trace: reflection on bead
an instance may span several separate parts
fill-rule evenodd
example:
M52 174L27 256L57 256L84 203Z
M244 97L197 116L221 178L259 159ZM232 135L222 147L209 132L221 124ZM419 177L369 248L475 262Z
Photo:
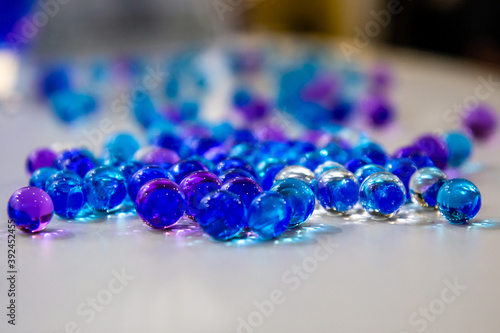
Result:
M296 165L292 165L284 168L277 174L274 180L275 183L280 180L287 179L291 178L301 180L307 184L311 184L314 179L315 181L315 176L313 172L309 169L303 166Z
M286 230L290 223L291 209L284 196L276 192L265 192L256 197L252 202L248 210L248 225L252 231L256 233L263 239L271 239L277 237Z
M186 198L186 213L193 218L197 217L199 210L199 204L205 195L219 189L222 185L222 181L214 174L207 171L197 171L185 177L179 185Z
M358 169L354 174L357 180L359 185L361 186L361 185L367 177L375 173L380 172L387 172L387 169L379 165L371 164L369 164Z
M80 176L73 172L68 170L63 170L54 174L47 179L45 187L53 202L54 206L54 212L59 216L65 218L73 218L78 214L85 204L85 198L82 187L83 186L83 182Z
M34 172L30 178L30 186L38 187L39 188L45 191L45 187L47 179L58 171L56 168L50 167L43 167L38 169Z
M293 178L287 178L285 179L277 180L271 189L271 190L279 193L283 195L290 206L291 210L291 219L289 228L294 228L305 222L313 213L315 205L315 197L313 192L309 186L303 181Z
M353 174L348 170L341 168L336 168L324 172L318 180L316 193L319 201L322 207L331 212L338 213L336 212L344 213L352 209L359 199L359 186Z
M364 209L371 215L376 218L382 218L384 219L393 217L400 209L406 201L405 187L398 177L388 172L379 172L371 175L365 179L360 188L360 201Z
M63 169L72 171L76 173L83 178L89 170L93 169L97 165L92 155L88 151L80 149L73 149L75 150L70 150L60 153L57 158L55 164L59 169L63 170Z
M103 166L94 169L87 173L83 181L83 188L88 203L91 208L98 211L109 211L114 209L121 205L127 194L125 179L122 173L115 168L107 166Z
M54 206L50 196L44 191L36 187L28 186L19 189L13 193L9 200L7 208L9 217L17 228L23 231L33 233L43 230L48 224L53 216Z
M332 169L344 169L344 167L340 164L336 162L330 161L328 161L318 166L314 171L315 177L318 178L325 172Z
M139 170L130 178L127 189L129 196L132 201L136 201L135 200L137 193L142 186L149 181L154 179L161 178L165 178L169 179L173 181L173 176L166 170L158 166L148 166Z
M456 178L448 181L442 185L438 192L437 199L438 207L441 214L451 223L462 224L474 218L478 213L481 207L481 195L477 187L471 182L465 179Z
M413 174L410 180L409 186L412 199L413 202L423 207L428 207L437 208L437 195L440 188L448 179L447 175L441 170L435 167L426 167L419 170Z
M234 168L226 170L219 175L220 180L224 183L234 178L239 177L254 178L248 171L241 169L235 168Z
M406 202L411 202L411 197L409 189L409 184L411 176L417 171L417 168L411 159L407 158L398 158L390 161L386 164L386 169L391 173L397 176L403 183L405 187L406 193Z
M245 177L236 177L226 182L222 185L221 190L228 191L238 195L247 208L249 207L253 199L257 196L263 192L261 187L254 179Z
M169 169L170 172L174 178L175 182L179 184L185 177L191 173L198 171L209 171L201 162L193 160L184 160L176 163Z

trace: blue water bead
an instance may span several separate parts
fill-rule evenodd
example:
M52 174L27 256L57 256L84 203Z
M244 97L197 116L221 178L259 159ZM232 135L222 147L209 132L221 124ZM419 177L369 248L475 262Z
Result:
M286 150L282 156L276 156L282 158L289 164L297 164L304 154L311 152L316 150L316 147L312 143L306 142L294 141L296 142L291 142L288 150Z
M426 167L417 170L412 176L410 180L410 191L413 202L423 207L428 207L437 208L437 195L441 187L448 179L446 174L438 168L434 167Z
M277 175L282 169L286 167L286 164L279 159L275 158L267 158L257 164L256 168L258 175L258 179L263 189L267 191L273 186L274 180Z
M138 192L143 185L149 181L154 179L161 178L165 178L174 181L174 177L165 169L159 166L147 166L137 171L130 179L128 183L128 187L127 188L129 196L132 201L135 201Z
M387 170L400 178L404 185L406 190L407 202L411 201L411 196L409 188L409 184L411 176L417 171L417 168L411 159L405 158L399 158L389 161L386 165Z
M360 168L364 166L369 164L373 164L373 162L367 157L359 157L361 158L357 158L349 160L345 165L346 169L353 173L354 173Z
M248 209L247 221L250 229L264 239L270 239L275 238L282 234L289 226L291 219L291 209L284 196L277 192L264 192L255 198Z
M355 147L351 150L351 154L352 158L356 158L367 157L375 164L384 166L388 161L388 157L386 153L381 146L375 143L371 142L363 142Z
M157 146L175 151L179 154L184 150L184 144L181 138L180 138L175 134L168 131L160 131L157 133L151 134L150 133L151 137L149 141L151 145ZM148 129L149 133L151 129Z
M321 206L327 210L327 211L337 213L337 212L344 213L352 209L359 199L359 185L353 173L343 168L337 168L326 171L322 174L318 180L316 187L316 194Z
M191 150L191 154L198 155L202 155L210 149L218 146L222 143L212 138L200 138L197 137L186 140L186 142L188 146Z
M47 181L49 177L58 172L58 169L51 167L43 167L33 172L33 173L30 178L29 185L32 186L45 190L46 188L45 186Z
M178 184L188 175L194 172L199 171L209 171L201 162L194 160L184 160L178 162L171 166L169 170L170 174L174 177L175 182Z
M131 160L136 152L140 147L138 142L132 134L126 133L118 133L110 135L106 139L104 146L104 151L108 158L115 159L121 161L126 161Z
M212 134L214 138L215 139L221 142L225 140L232 134L234 130L231 124L226 122L215 126L212 129Z
M228 157L228 150L223 146L216 146L218 147L213 147L206 151L203 155L204 158L213 163L218 163Z
M161 116L157 112L155 107L150 97L143 92L137 91L134 97L132 106L134 115L139 124L146 128L152 125L156 122L161 120Z
M243 129L239 129L241 130L234 130L232 134L228 137L226 142L229 146L233 146L240 143L256 143L258 142L254 135L249 130Z
M203 156L199 155L193 155L185 159L187 161L196 161L201 163L208 171L212 172L215 168L215 164Z
M88 151L80 149L71 150L65 151L59 154L56 160L55 164L57 168L62 169L73 171L83 178L89 170L93 169L96 165L96 162L94 158Z
M391 218L397 213L406 201L406 193L405 186L397 176L387 172L377 172L367 177L361 185L360 188L360 202L364 209L371 215L376 218Z
M418 169L426 167L434 167L435 165L430 158L424 151L419 148L415 146L407 146L399 149L395 152L393 158L410 158L414 162Z
M304 155L299 161L299 164L313 171L320 165L324 163L332 160L327 154L326 152L322 151L312 151L314 152L309 152Z
M55 214L64 218L73 218L78 214L85 204L85 198L82 186L83 186L82 178L74 172L67 170L63 170L57 172L48 178L45 187L47 192L53 201Z
M220 180L224 183L234 178L240 177L244 177L254 179L254 177L247 171L242 169L234 168L233 169L229 169L225 171L219 175Z
M268 155L277 158L284 159L285 154L290 147L287 143L283 142L273 141L263 141L265 142L261 142L260 147L262 151L265 155Z
M246 161L245 160L238 157L230 157L225 159L218 163L215 167L215 172L216 174L220 174L225 171L231 169L236 168L245 170L249 172L254 177L256 176L252 166Z
M470 156L472 152L472 142L468 136L462 133L457 131L458 132L450 132L445 134L444 138L448 147L449 154L449 158L448 163L451 167L458 167L462 165Z
M291 210L291 219L289 228L294 228L305 222L313 213L315 205L315 197L313 192L309 186L302 180L291 178L278 180L272 187L271 191L277 192L283 195L290 206Z
M186 213L193 218L196 218L199 212L199 204L205 195L214 191L219 190L222 185L222 181L214 174L206 171L197 171L185 177L179 185L186 198Z
M199 105L197 102L193 101L184 101L180 106L180 115L182 120L185 121L193 121L197 119L198 117L199 109Z
M238 157L243 159L247 161L252 164L256 164L258 159L261 157L262 153L261 149L256 144L250 143L242 143L235 145L230 151L229 156Z
M146 166L143 162L137 161L129 161L122 163L118 168L118 169L123 175L125 179L125 181L127 185L127 187L130 180L130 178L139 170Z
M252 96L248 90L241 88L234 92L233 99L233 105L237 107L241 107L246 105L250 103L252 99Z
M344 167L340 164L336 162L330 161L328 161L320 165L314 170L314 174L316 178L318 178L325 172L329 170L336 169L341 168L339 169L344 169Z
M373 164L369 164L358 169L354 174L359 184L361 185L366 178L371 175L378 172L387 172L387 169L379 165Z
M291 165L282 169L276 176L274 182L285 179L291 178L300 180L311 186L312 186L315 180L315 174L309 169L303 166L297 165Z
M67 90L63 91L57 91L50 96L50 101L57 117L61 120L69 123L96 110L97 103L93 97L89 95Z
M347 163L349 159L349 155L346 150L341 147L335 142L330 142L330 143L326 145L322 150L321 148L321 152L325 153L330 159L331 160L343 165Z
M247 208L251 203L254 198L263 192L262 188L254 179L245 177L237 177L227 181L222 185L221 189L225 191L229 191L239 196Z
M438 207L441 214L451 223L461 224L465 223L475 217L478 213L481 207L481 195L477 187L471 182L465 179L456 178L448 181L440 188L437 198Z
M60 91L69 91L72 87L68 68L64 66L56 66L46 70L42 75L40 84L40 88L41 92L45 97L49 97L53 94Z
M120 171L113 167L106 166L102 166L94 169L87 173L83 181L83 189L88 203L91 208L97 211L109 211L114 209L121 205L127 195L127 190L124 176Z
M199 211L197 219L203 230L212 237L217 240L228 240L238 235L247 225L246 215L247 213L246 208L241 199L234 193L227 191L216 191L206 195L199 204Z

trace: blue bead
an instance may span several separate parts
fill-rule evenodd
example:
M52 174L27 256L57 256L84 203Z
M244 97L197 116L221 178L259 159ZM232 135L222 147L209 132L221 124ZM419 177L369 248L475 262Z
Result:
M444 217L451 223L461 224L465 223L475 217L478 213L481 207L481 195L477 187L471 182L464 179L457 178L447 181L439 190L437 200L439 210Z
M117 133L107 137L104 146L105 155L109 158L118 160L122 161L126 161L131 160L136 152L140 147L138 141L131 134L125 133Z
M141 92L137 92L134 97L133 104L133 112L136 119L139 123L141 125L145 128L147 128L152 125L157 121L161 121L161 116L157 112L155 107L150 97L145 94L146 93Z
M193 155L187 158L186 157L186 161L196 161L201 163L208 171L212 172L215 168L214 163L209 160L203 156L199 155Z
M261 185L264 190L267 191L272 187L275 178L282 169L287 165L280 160L276 158L268 158L262 161L258 164L256 168L258 173L258 178Z
M316 178L318 178L324 173L329 170L336 169L341 168L339 169L344 169L344 167L340 164L336 162L330 161L328 161L318 166L314 171Z
M271 191L277 192L283 195L290 206L291 210L291 219L289 228L294 228L305 222L313 213L315 205L315 196L309 185L298 179L288 178L286 179L279 180L272 186Z
M464 134L460 132L450 132L445 134L444 138L447 144L449 153L449 157L448 164L452 167L458 167L462 165L468 159L471 154L472 150L472 143L469 137Z
M242 177L238 177L229 180L222 185L221 190L228 191L238 195L247 208L251 203L254 198L263 192L261 187L255 180L251 178Z
M187 140L188 145L191 150L191 154L198 155L202 155L210 149L214 147L220 146L220 142L212 138L192 138L191 140Z
M58 216L66 218L73 218L78 214L85 204L85 198L82 187L83 186L83 182L80 176L73 172L68 170L64 170L57 172L48 178L45 187L54 204L54 211Z
M30 178L29 184L32 186L45 190L46 188L45 186L47 179L58 171L56 168L50 167L43 167L33 172L33 173Z
M352 209L359 199L359 186L353 174L349 170L337 168L324 172L318 180L316 187L316 191L317 197L322 207L331 212L338 213L336 212L344 213Z
M96 165L96 162L91 154L84 150L78 149L70 150L60 153L57 158L55 163L57 168L62 169L73 171L83 178L89 170L93 169Z
M197 119L199 111L199 106L197 102L191 101L186 101L181 104L180 108L180 112L181 118L184 121L193 121Z
M312 144L308 142L301 142L297 141L295 142L291 142L290 145L289 149L283 152L283 156L276 156L284 159L287 163L288 164L297 164L304 154L311 152L316 150L316 147Z
M309 152L304 155L299 161L299 164L313 171L320 165L326 163L324 162L332 161L330 157L328 157L326 152L318 151L312 151L314 152Z
M220 180L224 183L234 178L240 177L244 177L254 179L252 175L247 171L242 169L232 168L234 169L229 169L225 171L219 175Z
M168 171L161 167L157 166L147 166L137 171L130 179L127 187L129 196L132 201L135 201L137 194L141 187L149 181L154 179L161 178L165 178L174 181L173 177Z
M331 142L321 150L324 153L333 161L343 165L346 164L349 159L349 154L341 147L336 143L335 142Z
M83 189L90 207L97 211L110 211L120 206L126 197L127 192L124 175L115 168L107 166L103 166L94 169L87 173L83 181Z
M240 143L256 143L258 142L254 135L248 130L247 130L241 129L243 130L235 130L228 139L228 143L232 146L233 146Z
M199 212L199 204L205 195L214 191L219 190L222 185L222 181L214 174L206 171L197 171L185 177L179 185L186 197L186 214L193 218L196 218Z
M353 148L351 151L352 158L358 158L367 157L375 164L384 166L387 163L388 159L387 155L381 146L375 143L371 142L364 142Z
M276 192L265 192L256 197L252 202L248 210L248 217L247 219L249 228L263 239L271 239L279 236L288 228L291 218L291 209L284 196Z
M118 169L123 175L125 179L127 186L132 176L139 170L144 167L145 167L145 163L138 161L129 161L121 164L118 168Z
M67 91L71 89L71 84L69 75L67 67L62 66L59 66L48 69L42 76L41 83L41 91L45 97L49 97L53 94L60 91Z
M345 164L346 169L353 173L354 173L360 168L364 166L369 164L373 164L373 163L370 158L365 157L362 157L358 158L352 159Z
M158 133L151 133L156 130L149 128L148 131L151 137L149 141L151 145L153 145L172 150L178 153L180 153L184 145L182 140L176 135L167 131L161 131Z
M354 173L357 180L359 185L361 185L366 178L371 175L378 172L387 172L387 170L383 167L379 165L374 164L370 164L360 168Z
M413 201L423 207L428 207L437 208L437 195L440 188L448 179L445 173L436 167L426 167L418 170L413 175L410 180L410 191Z
M50 96L50 100L53 108L57 117L61 120L69 123L92 112L96 110L96 102L94 98L88 95L75 92L71 91L59 91L54 93Z
M184 160L178 162L171 166L169 170L171 175L173 176L176 183L180 184L183 179L188 175L194 172L199 171L209 171L201 162L193 160Z
M220 174L227 170L236 168L245 170L249 172L253 177L255 177L255 173L252 166L249 163L242 159L237 157L230 157L225 159L218 163L215 167L215 172L216 174Z
M390 172L397 176L403 183L405 187L407 199L407 203L411 200L411 196L409 188L409 184L411 176L418 170L416 166L411 159L407 158L398 158L392 160L386 164L386 169Z
M247 225L246 218L246 207L238 196L228 191L216 191L205 196L200 203L199 208L198 221L203 230L212 237L217 240L228 240L238 235Z
M371 175L365 179L360 188L360 202L364 209L371 215L377 218L389 218L395 215L400 209L406 201L406 191L404 185L398 177L388 172L379 172Z

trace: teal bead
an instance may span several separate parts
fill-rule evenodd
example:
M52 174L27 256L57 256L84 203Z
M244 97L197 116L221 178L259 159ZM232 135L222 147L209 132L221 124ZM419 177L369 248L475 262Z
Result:
M59 216L65 218L73 218L79 213L85 204L85 196L82 188L83 182L81 177L77 174L68 170L63 170L57 172L48 178L45 185L46 191L52 199L54 206L54 213Z
M286 199L282 194L275 192L265 192L256 197L252 202L248 210L248 219L247 219L250 230L254 232L264 239L270 239L275 238L282 234L289 226L291 219L291 209Z
M371 215L376 218L380 218L385 219L393 217L402 207L406 200L406 193L405 186L398 177L393 174L386 172L377 172L367 177L362 184L360 188L360 202L364 209Z
M30 178L29 184L32 186L45 190L47 188L45 187L47 179L59 171L55 168L51 167L42 167L33 172L33 173Z
M465 179L456 178L448 181L440 187L437 197L437 202L440 213L451 223L460 224L466 223L477 215L481 207L481 195L477 187L471 182Z
M472 152L473 146L472 142L468 136L460 132L456 131L445 134L444 138L448 147L449 154L449 158L448 163L451 167L459 167L465 163L470 156Z
M298 226L305 222L313 213L315 205L315 196L310 186L301 180L293 178L285 178L287 179L278 180L271 189L271 191L277 192L283 195L291 208L291 219L289 228L293 228Z
M125 182L125 178L121 172L112 167L107 166L103 166L94 169L88 172L85 177L83 187L89 206L96 211L110 211L121 205L127 195L127 191Z

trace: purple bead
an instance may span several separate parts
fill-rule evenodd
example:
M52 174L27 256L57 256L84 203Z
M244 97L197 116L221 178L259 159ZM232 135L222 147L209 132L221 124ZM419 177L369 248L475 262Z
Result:
M476 139L482 141L487 139L492 136L495 132L497 128L498 122L496 113L493 108L483 104L471 109L464 115L463 120L463 125L472 135Z
M415 146L425 152L430 158L437 168L445 169L447 165L449 155L447 145L445 141L440 137L436 135L430 134L422 136L415 141Z
M55 164L59 169L64 170L69 170L74 172L80 176L80 177L84 178L87 172L96 167L96 163L91 153L83 149L75 149L62 152L57 157Z
M226 147L222 146L216 146L218 147L213 147L206 151L203 155L205 158L214 163L218 163L224 159L227 158L228 153L228 149Z
M382 127L388 125L393 120L394 116L394 111L392 107L388 101L384 98L380 96L368 96L362 101L361 106L362 109L367 118L368 122L375 127Z
M179 155L174 151L169 149L158 147L154 147L146 153L141 159L142 162L148 165L160 165L166 163L172 164L177 163L180 159Z
M261 141L271 141L284 142L287 138L284 127L278 125L270 121L262 123L256 123L254 127L254 132L257 139Z
M179 162L178 162L172 166L169 170L171 174L174 178L176 183L180 184L183 179L188 175L194 172L199 171L209 171L200 161L194 160L184 160Z
M255 98L248 103L240 107L239 109L247 121L255 121L264 118L268 112L270 108L268 104L264 99L260 98Z
M52 167L56 159L56 153L52 150L48 148L39 148L32 151L28 156L26 163L26 170L29 176L35 171L43 167Z
M213 191L219 190L222 185L222 181L214 174L207 171L197 171L184 178L180 185L180 187L186 197L186 213L193 218L196 218L199 212L199 204L204 196Z
M262 187L253 179L245 177L237 177L227 181L222 185L221 190L228 191L233 193L239 196L242 201L247 208L249 207L253 199L260 194L263 193Z
M53 216L54 206L50 196L44 191L36 187L28 186L19 189L13 193L8 202L8 217L13 220L14 225L19 229L28 232L34 233L43 230L48 224Z
M407 146L399 149L393 154L393 159L400 158L409 158L414 162L418 169L426 167L435 167L434 163L425 152L421 149L414 146Z

